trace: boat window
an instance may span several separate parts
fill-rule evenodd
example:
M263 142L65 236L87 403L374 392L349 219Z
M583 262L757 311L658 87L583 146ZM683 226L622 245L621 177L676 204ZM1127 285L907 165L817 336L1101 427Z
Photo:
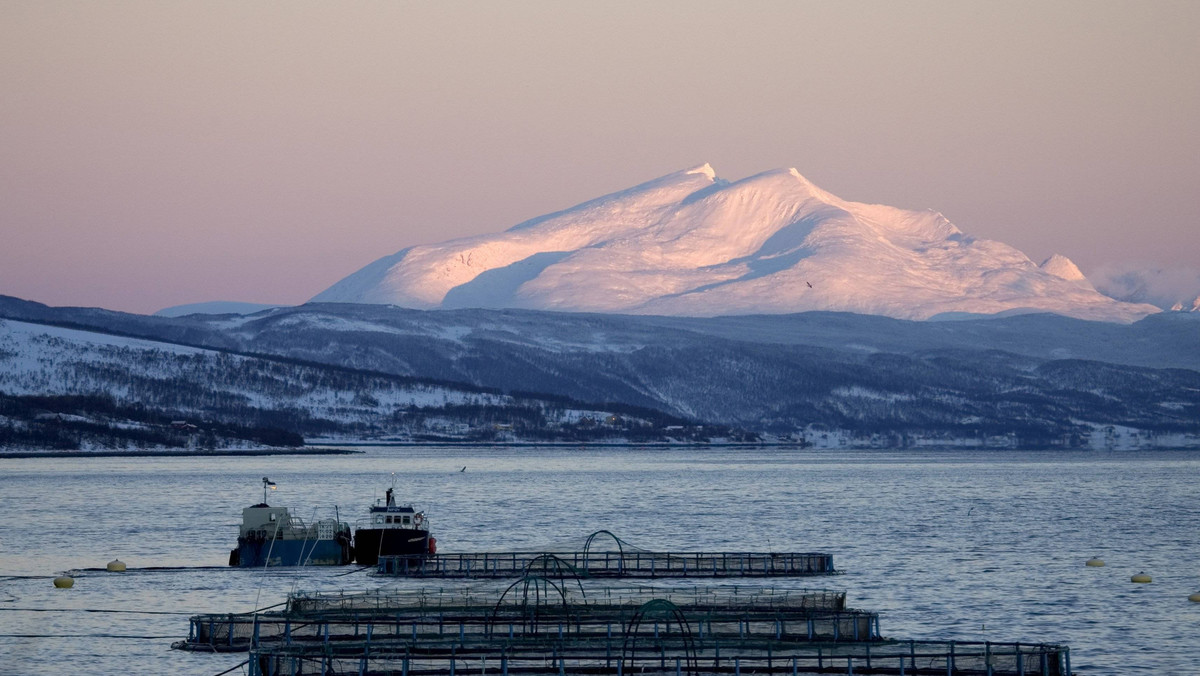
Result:
M403 520L404 524L407 525L410 523L410 517L406 516L402 518L404 519Z
M393 523L393 518L392 516L388 516L387 519L387 523Z

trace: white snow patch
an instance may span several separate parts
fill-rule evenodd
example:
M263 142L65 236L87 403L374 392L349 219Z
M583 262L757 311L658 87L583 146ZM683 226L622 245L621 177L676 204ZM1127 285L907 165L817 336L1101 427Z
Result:
M173 344L54 326L24 322L15 320L5 320L0 323L0 346L1 348L7 343L14 346L35 343L54 345L61 341L80 343L89 345L148 350L159 350L179 354L192 354L209 352L206 350Z
M831 393L835 396L877 400L894 402L897 401L909 401L915 398L911 395L878 391L856 386L834 388Z

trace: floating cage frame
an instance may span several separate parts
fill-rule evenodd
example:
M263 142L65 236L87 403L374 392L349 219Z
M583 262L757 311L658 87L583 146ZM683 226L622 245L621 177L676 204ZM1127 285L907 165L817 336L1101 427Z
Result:
M757 588L693 588L627 587L593 589L590 597L569 582L528 576L495 593L476 588L343 594L292 594L284 611L247 614L209 614L192 616L188 639L175 647L218 652L243 650L271 643L360 641L364 636L419 644L426 641L461 640L509 640L529 638L611 639L636 633L637 627L653 625L653 635L676 633L693 634L700 638L745 638L753 636L800 641L854 641L879 639L879 618L875 613L845 608L845 593L819 590L780 591ZM670 608L671 618L658 617L653 611Z
M1070 672L1069 649L1060 645L1017 643L895 641L828 645L756 640L720 641L673 639L641 643L631 649L626 641L518 641L480 645L460 642L413 644L362 641L350 644L299 644L258 648L249 653L250 676L338 676L354 674L360 676L452 676L472 674L503 676L634 675L665 676L750 675L805 676L821 674L879 674L957 676L1067 676Z
M576 676L814 676L818 674L874 674L926 676L1070 676L1070 649L1057 644L944 641L896 641L881 637L877 613L847 608L845 592L753 586L671 584L669 578L774 578L837 574L830 554L816 553L703 552L693 553L652 552L632 547L604 529L589 536L580 552L496 552L380 557L377 571L384 575L457 580L451 586L330 593L292 593L281 611L192 616L188 639L172 647L211 651L247 651L250 676ZM592 551L597 539L608 535L616 544L616 551ZM656 579L653 584L612 583L627 578Z
M436 578L514 578L546 566L552 560L561 574L585 578L670 578L795 577L837 574L831 554L787 552L770 553L756 552L663 552L628 550L593 552L586 546L582 552L473 552L411 556L379 556L377 573L383 575Z

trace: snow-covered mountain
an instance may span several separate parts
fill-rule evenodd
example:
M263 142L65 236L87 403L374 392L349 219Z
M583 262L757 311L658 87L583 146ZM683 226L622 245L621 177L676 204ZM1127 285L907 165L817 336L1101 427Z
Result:
M1120 302L1098 293L1067 258L1055 255L1040 266L1008 244L968 237L939 213L849 202L820 189L794 169L769 171L735 182L721 180L707 163L514 226L507 231L409 248L375 261L316 296L313 301L391 304L415 308L515 308L687 316L774 314L829 309L920 320L948 313L1052 312L1080 318L1129 322L1159 310L1153 306Z

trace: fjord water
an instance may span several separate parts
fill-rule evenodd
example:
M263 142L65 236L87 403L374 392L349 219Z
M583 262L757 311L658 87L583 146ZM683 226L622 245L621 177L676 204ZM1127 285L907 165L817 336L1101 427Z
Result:
M1200 501L1195 492L1200 453L909 452L737 449L364 447L361 455L299 457L26 459L0 461L0 674L125 673L217 674L238 664L245 657L170 651L169 644L186 637L188 613L239 612L279 603L290 590L338 590L452 584L444 581L416 582L374 577L353 567L247 570L225 568L242 507L260 501L263 475L279 485L268 499L311 519L313 507L337 507L343 520L355 520L395 477L399 495L430 515L441 552L580 547L589 532L607 528L635 546L659 550L827 551L843 576L747 583L845 589L851 606L880 612L882 632L889 637L1065 643L1070 646L1076 674L1200 674L1200 605L1186 599L1200 588ZM60 571L85 568L71 590L54 589L50 579ZM114 557L129 563L126 574L101 570ZM1154 577L1152 585L1131 584L1130 576L1143 570ZM1083 566L1094 555L1108 562L1102 569Z

